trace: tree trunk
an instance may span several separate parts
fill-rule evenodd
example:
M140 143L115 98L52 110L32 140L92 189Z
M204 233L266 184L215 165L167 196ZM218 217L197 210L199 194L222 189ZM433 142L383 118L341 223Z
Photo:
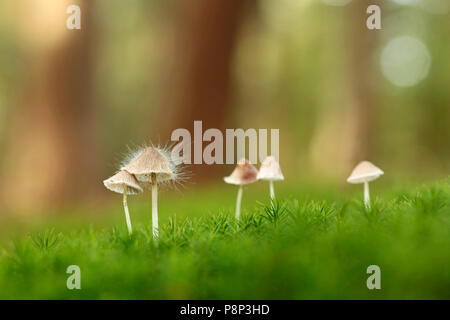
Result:
M57 2L36 9L28 14L35 15L43 14L46 19L54 19L55 28L59 28L57 32L42 29L49 24L48 20L42 25L32 25L24 30L25 44L32 54L27 55L29 67L27 76L24 80L21 103L13 111L10 134L8 138L8 148L3 168L2 190L3 200L11 209L24 209L46 207L50 204L58 205L88 194L93 184L90 180L95 176L97 160L95 143L94 110L91 100L91 90L92 82L91 71L93 26L89 18L89 14L92 1L80 1L82 30L66 30L65 20L69 15L65 14L65 9L70 3L63 5ZM31 19L29 15L23 14L24 19ZM36 35L43 37L36 42Z
M169 83L166 84L167 95L163 102L162 114L158 118L165 118L170 117L168 124L164 129L158 122L158 131L153 133L161 134L162 130L170 139L170 133L177 128L187 128L193 136L193 126L194 120L202 120L204 129L217 128L223 131L230 112L231 71L233 55L240 27L244 18L248 2L247 0L233 0L221 1L199 0L194 2L186 2L181 6L176 28L175 67ZM216 166L202 166L191 167L197 177L206 177L213 174Z
M313 167L318 171L327 175L342 178L358 161L371 158L373 143L372 133L375 120L374 115L375 104L372 86L373 72L372 60L375 47L377 31L366 29L366 9L371 3L367 0L353 1L346 9L348 16L346 35L347 35L344 56L348 58L346 72L344 79L342 103L337 97L339 93L328 94L337 86L336 82L326 84L334 87L325 86L324 91L324 105L319 113L316 131L312 138L311 151L311 158L313 162Z

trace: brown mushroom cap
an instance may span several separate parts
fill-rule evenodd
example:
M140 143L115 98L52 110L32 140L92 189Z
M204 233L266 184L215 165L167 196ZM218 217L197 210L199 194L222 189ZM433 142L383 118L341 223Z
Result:
M127 186L127 194L138 194L143 192L143 190L136 179L133 175L123 170L122 170L117 173L103 182L106 188L114 192L118 193L123 194L125 186Z
M238 163L236 167L230 176L224 178L225 182L230 184L241 185L249 184L257 181L257 176L258 172L256 168L252 165L245 159L241 159Z
M261 165L260 169L257 176L258 180L277 181L284 180L284 177L281 171L279 164L276 159L272 156L267 156L264 160Z
M347 182L355 184L367 182L377 179L380 176L384 174L384 172L379 168L372 164L371 162L367 161L362 161L356 166L347 180Z
M125 170L134 175L139 182L151 182L151 174L155 173L159 182L173 179L175 176L170 163L166 156L165 156L156 148L152 147L148 147L127 165L122 168L122 170Z

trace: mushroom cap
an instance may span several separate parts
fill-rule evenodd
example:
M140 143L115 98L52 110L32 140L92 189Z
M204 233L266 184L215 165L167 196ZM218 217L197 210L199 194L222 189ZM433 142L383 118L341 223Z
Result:
M367 182L377 179L380 176L384 174L384 172L379 168L372 164L371 162L367 161L362 161L356 166L347 180L347 182L351 183L356 184Z
M143 192L143 190L136 179L133 175L123 170L122 170L117 173L103 182L106 188L114 192L118 193L123 194L125 186L127 186L127 194L138 194Z
M155 173L159 182L173 179L175 175L174 174L170 161L167 156L162 154L157 148L152 147L148 147L136 157L129 163L125 166L120 169L125 170L134 175L139 182L151 182L151 174Z
M272 156L267 156L262 163L259 171L257 177L258 180L279 181L284 180L284 177L281 171L280 166L276 159Z
M229 184L239 185L243 185L252 183L257 181L257 176L258 172L256 168L252 165L245 159L241 159L238 163L236 167L230 176L224 178L224 181Z

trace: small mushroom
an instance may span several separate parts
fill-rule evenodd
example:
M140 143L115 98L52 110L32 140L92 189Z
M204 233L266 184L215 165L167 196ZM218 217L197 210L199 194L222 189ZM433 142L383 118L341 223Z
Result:
M273 201L275 198L274 186L273 181L281 181L285 179L281 171L280 166L274 156L267 156L262 163L259 171L257 177L258 180L264 180L269 181L270 185L270 197Z
M154 147L148 147L140 152L125 166L122 169L127 171L134 175L138 181L142 183L146 187L151 184L152 196L152 227L154 239L158 239L159 235L158 218L158 208L157 204L158 184L176 179L175 165L174 164L164 150Z
M134 176L126 171L122 170L117 173L103 182L106 188L114 192L118 193L123 194L123 203L128 231L131 236L132 232L132 228L127 201L127 194L132 194L130 195L138 194L143 192L143 190Z
M240 218L240 212L241 202L243 190L243 185L249 184L257 181L257 176L258 172L256 168L252 165L245 159L241 159L238 163L236 167L230 176L224 178L224 181L229 184L239 185L238 194L237 196L235 216L238 221Z
M356 166L347 180L348 183L357 184L364 183L364 201L366 208L370 208L369 182L375 180L385 173L379 168L374 165L368 161L362 161Z

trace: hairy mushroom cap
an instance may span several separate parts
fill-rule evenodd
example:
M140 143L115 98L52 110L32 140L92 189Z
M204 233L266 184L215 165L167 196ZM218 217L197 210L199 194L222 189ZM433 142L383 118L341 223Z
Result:
M257 176L258 172L256 168L252 165L245 159L241 159L238 163L236 167L230 176L224 178L224 181L229 184L242 185L249 184L257 181Z
M123 194L125 186L127 186L127 194L138 194L143 192L143 190L136 179L133 175L123 170L122 170L117 173L103 182L106 188L114 192L118 193Z
M258 180L277 181L285 180L284 179L284 177L281 171L280 166L276 159L272 156L267 156L262 163L259 171L257 177Z
M163 152L157 148L153 147L148 147L141 152L125 166L121 170L125 170L134 175L139 182L151 182L151 174L155 173L157 177L157 181L160 182L175 179L175 174L171 162L168 156Z
M347 180L347 182L351 183L356 184L367 182L377 179L380 176L384 174L384 172L379 168L372 164L371 162L367 161L362 161L356 166Z

